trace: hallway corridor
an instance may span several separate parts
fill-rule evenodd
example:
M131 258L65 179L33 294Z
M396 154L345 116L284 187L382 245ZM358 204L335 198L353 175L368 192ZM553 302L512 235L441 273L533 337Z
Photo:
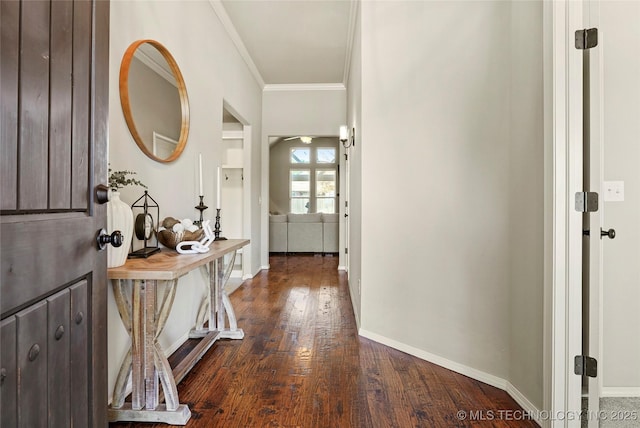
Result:
M358 336L344 272L337 272L338 258L307 255L291 256L270 256L270 269L245 282L231 297L241 327L246 333L242 341L219 340L178 386L180 401L190 406L192 416L186 427L194 428L217 427L301 427L305 428L396 427L538 427L533 421L499 420L498 415L512 415L506 419L521 419L519 406L503 391ZM470 411L487 416L489 410L494 411L494 420L469 421ZM164 427L168 425L120 423L109 427ZM179 357L180 349L172 358Z

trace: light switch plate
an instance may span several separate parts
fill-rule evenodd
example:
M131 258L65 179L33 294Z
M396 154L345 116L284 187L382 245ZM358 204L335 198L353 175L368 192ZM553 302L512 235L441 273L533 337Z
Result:
M603 185L604 189L604 201L614 202L617 201L624 201L624 181L604 181Z

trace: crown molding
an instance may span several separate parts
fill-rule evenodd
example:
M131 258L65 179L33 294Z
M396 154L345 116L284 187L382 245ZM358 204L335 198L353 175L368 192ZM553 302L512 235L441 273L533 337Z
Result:
M173 86L177 88L178 86L176 78L171 71L161 64L157 62L150 56L145 52L139 48L138 48L134 54L134 57L140 61L157 74L164 79ZM164 63L168 66L168 64Z
M263 92L290 91L327 91L346 90L345 84L341 83L319 83L317 84L266 84L263 88Z
M209 2L236 48L240 55L247 65L250 71L261 88L265 88L265 82L252 59L237 31L220 0L209 0Z
M360 0L352 0L351 3L349 18L349 24L347 36L347 43L345 55L345 64L343 76L343 83L345 87L348 85L351 63L352 54L355 35L355 31L357 20L357 14Z

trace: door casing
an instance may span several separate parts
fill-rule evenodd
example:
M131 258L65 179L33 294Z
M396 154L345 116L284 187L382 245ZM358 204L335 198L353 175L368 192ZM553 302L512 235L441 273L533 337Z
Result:
M558 0L553 2L544 2L543 8L545 28L545 56L551 62L545 69L545 105L546 165L545 202L550 205L544 210L552 215L545 217L545 233L551 240L545 247L545 318L548 322L545 327L544 386L544 405L551 417L541 421L545 427L580 427L581 395L581 378L573 373L573 357L581 354L582 340L582 215L576 211L572 203L575 193L582 191L582 139L583 135L582 124L582 52L574 48L573 32L583 27L583 6L581 2Z

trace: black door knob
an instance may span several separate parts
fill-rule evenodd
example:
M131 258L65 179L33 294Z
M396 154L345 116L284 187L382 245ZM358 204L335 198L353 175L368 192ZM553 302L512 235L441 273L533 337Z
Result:
M109 196L108 192L109 188L105 185L104 184L100 184L95 187L96 200L98 204L104 204L108 202L109 200Z
M616 233L614 229L605 230L601 229L601 238L606 236L607 237L611 239L614 239L616 235Z
M122 233L118 230L114 231L111 235L108 235L104 229L101 229L98 233L96 238L97 244L99 250L103 250L107 244L111 244L114 247L119 247L122 245L123 241Z

